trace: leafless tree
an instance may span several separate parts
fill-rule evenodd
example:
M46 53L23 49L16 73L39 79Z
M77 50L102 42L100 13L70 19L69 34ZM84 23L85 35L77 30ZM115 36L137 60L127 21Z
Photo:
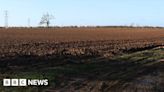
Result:
M48 28L50 24L50 20L54 19L54 16L49 14L49 13L45 14L44 14L41 19L40 24L41 25L46 24L46 25Z

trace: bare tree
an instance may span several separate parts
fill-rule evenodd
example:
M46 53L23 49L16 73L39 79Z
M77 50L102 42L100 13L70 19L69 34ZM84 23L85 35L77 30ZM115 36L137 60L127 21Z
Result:
M48 28L50 24L50 20L54 19L54 16L49 14L49 13L45 14L44 14L41 19L40 24L41 25L46 24L46 25Z

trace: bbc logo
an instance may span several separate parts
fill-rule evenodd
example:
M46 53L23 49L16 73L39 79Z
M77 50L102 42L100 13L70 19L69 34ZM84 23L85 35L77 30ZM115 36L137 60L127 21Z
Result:
M3 86L27 86L27 80L25 79L3 79Z

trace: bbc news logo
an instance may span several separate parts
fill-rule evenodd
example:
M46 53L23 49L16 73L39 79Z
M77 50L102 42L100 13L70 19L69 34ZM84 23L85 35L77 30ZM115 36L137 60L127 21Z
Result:
M5 87L10 86L48 86L48 79L38 80L40 79L3 79L3 86L7 86Z

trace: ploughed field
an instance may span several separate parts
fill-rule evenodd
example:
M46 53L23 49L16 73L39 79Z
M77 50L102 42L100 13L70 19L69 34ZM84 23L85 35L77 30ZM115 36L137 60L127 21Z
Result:
M26 90L27 92L36 91L40 92L41 91L54 92L58 91L65 92L109 92L107 91L116 92L131 92L135 91L140 92L160 92L164 91L164 87L162 86L164 78L164 71L163 67L164 52L163 48L164 44L164 28L115 28L108 28L16 28L0 29L0 79L7 78L48 78L50 85L47 87L27 87L26 89L22 88L10 88L0 87L1 91L9 92L12 90L16 90L20 91Z

